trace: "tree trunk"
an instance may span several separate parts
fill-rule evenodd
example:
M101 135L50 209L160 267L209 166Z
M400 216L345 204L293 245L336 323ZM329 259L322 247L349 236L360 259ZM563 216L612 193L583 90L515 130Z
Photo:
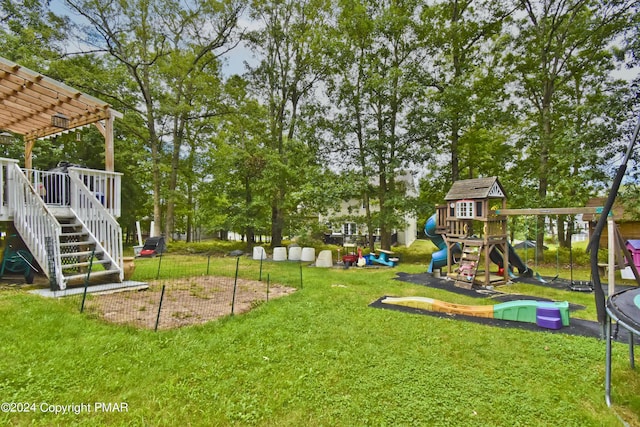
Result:
M278 193L278 195L272 204L272 208L271 241L271 248L278 247L282 245L283 234L284 226L284 213L281 207L281 197L284 198L283 190L281 189Z
M540 203L545 203L548 189L549 148L552 142L551 105L551 100L554 86L552 81L547 81L544 85L544 93L542 102L541 117L541 128L539 158L539 171L538 169L539 183L538 194ZM538 216L538 234L536 237L536 242L538 249L538 262L544 261L544 216Z

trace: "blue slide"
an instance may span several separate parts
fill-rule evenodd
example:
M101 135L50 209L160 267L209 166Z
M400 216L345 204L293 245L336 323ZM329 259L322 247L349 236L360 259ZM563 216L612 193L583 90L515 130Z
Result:
M432 274L435 269L439 269L447 265L447 246L442 235L436 233L436 214L434 214L426 222L424 230L425 234L439 250L433 253L431 261L427 271ZM517 268L521 276L526 277L532 277L535 273L529 269L516 253L513 247L509 244L508 246L510 265L509 267L514 266ZM490 254L490 259L502 269L503 260L502 253L495 247ZM461 253L460 247L455 245L453 253ZM512 274L511 267L509 269L510 276Z
M434 269L439 269L447 265L447 257L448 255L447 246L442 235L436 233L436 214L433 214L426 222L424 230L425 234L439 250L433 253L430 264L428 268L428 273L433 273ZM456 246L458 250L460 249Z

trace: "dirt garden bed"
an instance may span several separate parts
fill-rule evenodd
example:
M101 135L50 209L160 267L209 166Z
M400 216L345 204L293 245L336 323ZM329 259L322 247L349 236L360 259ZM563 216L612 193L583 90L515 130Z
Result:
M200 324L226 316L246 312L268 300L285 296L295 292L294 288L252 280L238 279L234 291L234 278L209 276L200 276L166 281L154 281L148 283L148 288L134 291L89 295L85 304L85 312L93 314L109 322L132 325L140 328L155 329L157 324L157 329L169 329L196 324ZM164 285L164 295L161 294Z

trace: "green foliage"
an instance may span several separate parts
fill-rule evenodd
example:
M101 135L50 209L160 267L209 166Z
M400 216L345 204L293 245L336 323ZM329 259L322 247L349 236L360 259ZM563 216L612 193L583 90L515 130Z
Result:
M640 220L640 188L637 184L633 183L621 187L619 194L618 200L621 204L623 206L625 219L626 218L637 221Z
M619 83L612 80L610 73L613 63L609 46L629 23L631 2L619 2L602 9L589 0L574 0L569 2L553 1L546 3L523 3L524 12L518 23L520 31L514 35L510 50L506 55L506 64L515 70L515 75L520 83L516 93L528 101L523 110L527 130L516 144L527 159L517 171L525 180L535 181L538 206L567 206L571 204L581 205L590 195L590 185L604 178L602 165L614 155L608 150L616 139L619 125L615 111L621 111L623 98L619 91Z
M167 252L173 254L202 254L218 256L225 256L235 250L244 250L244 242L230 241L210 240L208 241L196 242L172 241L167 247Z
M66 51L65 45L69 38L72 25L69 18L55 13L49 9L49 3L38 0L8 0L0 3L0 49L2 56L29 68L38 68L48 61L56 58Z

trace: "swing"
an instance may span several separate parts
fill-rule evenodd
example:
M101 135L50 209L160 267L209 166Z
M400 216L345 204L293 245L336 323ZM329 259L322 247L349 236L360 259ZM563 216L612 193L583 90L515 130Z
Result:
M570 270L570 283L568 286L570 290L580 292L593 292L593 286L590 281L574 281L573 272L573 263L572 240L573 242L572 235L569 240L569 248Z
M535 229L536 233L535 234L536 238L535 251L534 264L535 268L534 272L535 274L535 278L542 283L550 283L555 281L559 276L559 252L556 248L556 275L549 280L544 279L537 271L538 263L537 265L538 257L538 246L537 242L538 230L538 219L536 216L535 221ZM545 222L543 218L543 225ZM546 216L542 217L546 219ZM543 228L544 231L544 225Z

